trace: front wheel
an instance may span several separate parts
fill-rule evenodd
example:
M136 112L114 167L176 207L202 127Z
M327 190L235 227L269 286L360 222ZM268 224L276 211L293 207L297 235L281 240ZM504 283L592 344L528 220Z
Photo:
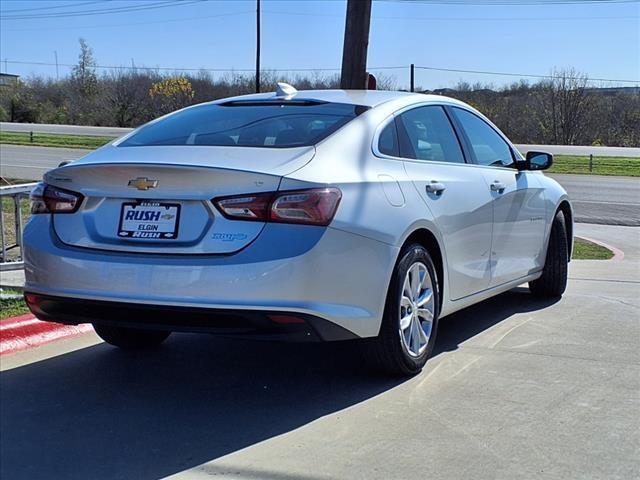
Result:
M427 250L419 244L413 244L403 249L393 273L387 297L383 319L378 337L366 341L368 357L383 371L397 375L412 375L420 372L431 354L435 343L438 322L439 304L439 295L437 278L432 260Z
M155 330L148 330L100 325L94 324L93 327L96 332L105 342L123 349L130 349L128 350L151 348L160 345L169 336L171 332Z
M569 255L567 233L564 215L562 212L558 212L555 217L552 225L543 272L540 278L533 281L529 282L529 288L532 293L538 296L545 297L559 297L564 293L567 284Z

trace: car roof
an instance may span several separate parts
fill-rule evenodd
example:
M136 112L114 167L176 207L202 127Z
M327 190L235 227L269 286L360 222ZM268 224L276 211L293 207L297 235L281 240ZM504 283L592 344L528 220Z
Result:
M305 100L311 100L335 103L341 103L366 106L372 108L387 102L396 101L400 100L404 103L411 103L411 96L415 102L426 102L430 101L439 102L447 102L460 103L456 100L445 96L397 91L373 90L339 90L301 90L287 98L298 101ZM249 101L274 100L276 96L275 92L263 93L238 96L219 100L214 103L222 103L232 101Z

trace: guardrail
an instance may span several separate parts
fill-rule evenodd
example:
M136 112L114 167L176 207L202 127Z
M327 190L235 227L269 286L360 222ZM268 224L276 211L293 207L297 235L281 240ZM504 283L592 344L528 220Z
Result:
M23 225L22 202L27 200L31 191L37 184L37 181L32 183L20 184L0 187L0 200L1 204L0 227L0 238L1 242L0 259L0 271L16 270L24 268L22 244ZM10 219L13 217L12 224L6 225L6 216ZM8 206L9 212L5 212Z

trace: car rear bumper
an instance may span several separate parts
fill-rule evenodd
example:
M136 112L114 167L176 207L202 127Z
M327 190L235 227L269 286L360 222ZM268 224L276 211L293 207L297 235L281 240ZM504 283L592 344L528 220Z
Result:
M256 240L242 251L232 255L156 255L109 252L68 246L62 243L52 230L50 216L40 215L31 219L24 231L26 292L37 295L58 298L54 305L64 305L64 316L58 311L60 318L56 319L56 309L36 313L45 319L73 323L82 316L85 322L94 318L110 321L100 314L101 307L110 312L114 304L120 305L110 315L115 323L127 309L148 312L168 311L172 329L193 331L198 325L189 325L187 312L195 312L199 322L214 329L222 316L247 319L263 319L271 312L292 313L304 318L328 321L357 337L377 336L382 316L388 283L397 256L397 248L365 237L330 228L268 224ZM79 316L80 308L74 300L81 300L91 307L92 315ZM151 327L161 317L151 314L144 322ZM316 334L319 330L312 321L308 322ZM329 334L319 334L320 338L331 339ZM210 316L210 326L205 320Z
M269 339L303 341L330 341L349 340L358 338L355 334L327 320L307 314L294 314L290 312L270 311L231 310L129 303L68 298L36 294L25 291L25 300L32 313L42 320L74 325L88 323L134 328L186 332L197 332L227 335L241 335Z

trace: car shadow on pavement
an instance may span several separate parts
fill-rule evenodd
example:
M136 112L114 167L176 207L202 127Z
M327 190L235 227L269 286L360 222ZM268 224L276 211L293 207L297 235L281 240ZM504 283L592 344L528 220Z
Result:
M526 287L517 287L507 292L455 313L445 318L440 322L437 340L434 351L434 356L443 352L456 350L462 342L474 337L515 314L539 311L558 302L561 298L542 298L533 296Z
M154 351L129 353L101 344L3 372L0 376L0 477L10 479L64 478L68 479L159 478L188 469L305 425L319 418L372 398L400 384L403 380L376 376L360 365L361 361L351 351L353 344L282 344L183 334L172 336L162 348ZM548 305L517 289L459 313L442 322L436 353L455 349L462 342L519 312L533 311Z

